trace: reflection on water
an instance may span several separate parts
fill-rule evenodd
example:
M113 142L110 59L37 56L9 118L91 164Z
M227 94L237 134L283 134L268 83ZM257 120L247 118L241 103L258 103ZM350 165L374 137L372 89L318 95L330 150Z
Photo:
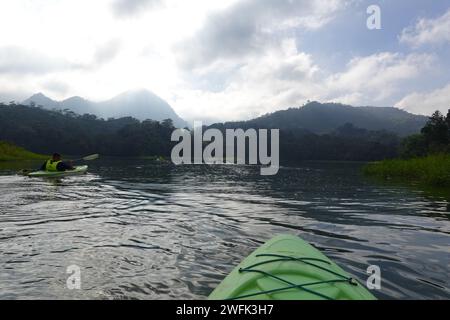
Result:
M26 298L141 299L204 299L229 271L253 250L276 234L283 233L298 235L321 249L345 269L364 282L367 278L366 269L370 264L380 265L382 272L382 290L374 293L380 298L449 298L450 236L449 203L444 197L400 187L378 185L363 179L359 174L359 165L347 163L307 163L298 168L282 168L276 177L260 177L258 167L242 166L199 166L177 167L138 160L107 159L95 162L89 175L55 180L31 179L4 172L0 179L0 299ZM66 268L71 265L81 266L82 290L66 290Z

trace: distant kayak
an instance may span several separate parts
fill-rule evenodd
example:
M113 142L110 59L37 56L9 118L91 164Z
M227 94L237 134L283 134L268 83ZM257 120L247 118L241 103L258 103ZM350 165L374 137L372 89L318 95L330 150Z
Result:
M24 175L31 177L61 177L77 175L85 174L88 169L88 165L83 165L85 166L76 166L74 170L60 171L38 171L27 173Z
M254 252L235 268L209 296L209 300L345 300L375 300L376 298L364 287L336 264L315 248L300 238L292 236L278 236L268 242Z

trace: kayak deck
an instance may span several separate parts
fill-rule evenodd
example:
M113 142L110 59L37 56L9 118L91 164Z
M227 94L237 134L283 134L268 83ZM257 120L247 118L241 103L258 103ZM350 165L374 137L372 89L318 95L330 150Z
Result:
M88 166L86 165L84 166L76 166L74 170L60 171L53 172L49 171L38 171L32 172L27 174L27 176L32 177L61 177L77 175L85 174L88 170Z
M212 300L236 300L240 299L249 300L374 300L374 296L358 282L328 258L312 246L298 237L290 236L278 236L265 244L254 252L233 270L213 292L208 298Z

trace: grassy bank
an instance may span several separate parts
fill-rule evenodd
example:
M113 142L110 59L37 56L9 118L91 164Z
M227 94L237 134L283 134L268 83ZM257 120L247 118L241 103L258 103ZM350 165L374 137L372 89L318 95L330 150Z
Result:
M7 142L1 141L0 142L0 161L4 161L27 160L39 160L48 158L48 156L38 154L31 152Z
M426 185L436 187L450 187L450 154L441 154L437 155L433 155L423 158L417 158L405 160L401 159L389 160L371 163L364 167L364 173L369 176L380 178L386 180L395 180Z

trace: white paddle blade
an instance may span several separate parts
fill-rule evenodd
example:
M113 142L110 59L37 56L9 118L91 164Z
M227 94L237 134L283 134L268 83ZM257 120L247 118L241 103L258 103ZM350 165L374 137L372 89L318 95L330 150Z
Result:
M99 154L92 154L94 155L90 155L83 158L83 160L88 161L90 161L95 160L99 158Z

